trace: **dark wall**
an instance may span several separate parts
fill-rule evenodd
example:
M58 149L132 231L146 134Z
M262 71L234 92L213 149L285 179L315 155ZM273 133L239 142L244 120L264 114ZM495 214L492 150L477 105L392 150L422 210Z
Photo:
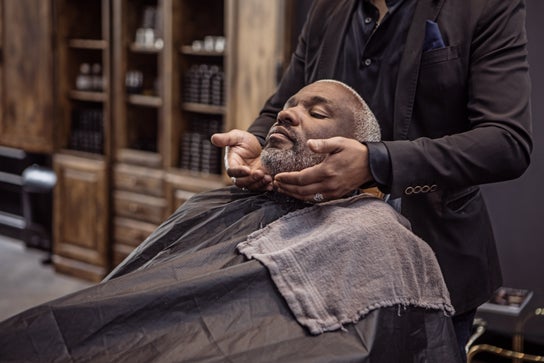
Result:
M484 191L492 219L502 265L505 285L530 288L543 287L544 283L541 279L544 275L544 193L540 190L544 182L544 126L542 122L544 115L544 37L542 22L542 14L544 14L544 0L527 0L527 29L529 41L529 58L532 83L532 101L534 146L531 164L528 170L521 178L514 181L485 186Z

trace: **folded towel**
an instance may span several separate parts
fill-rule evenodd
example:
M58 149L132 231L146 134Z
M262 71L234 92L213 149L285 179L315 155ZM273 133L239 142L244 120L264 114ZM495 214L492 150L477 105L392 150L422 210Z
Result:
M409 222L383 201L367 195L360 195L350 198L319 204L287 214L264 228L252 233L247 240L237 245L238 250L247 257L257 259L267 267L274 282L300 324L307 327L312 334L341 329L343 325L357 321L374 309L394 305L419 307L443 310L448 316L454 312L438 263L432 250L426 243L409 230Z

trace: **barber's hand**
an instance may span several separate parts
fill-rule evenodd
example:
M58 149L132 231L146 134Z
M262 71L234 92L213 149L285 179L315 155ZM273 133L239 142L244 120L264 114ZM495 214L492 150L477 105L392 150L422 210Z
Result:
M308 145L313 152L324 154L328 154L322 163L298 172L281 173L276 175L274 181L274 187L280 192L301 200L316 202L341 198L372 179L368 162L368 150L366 146L355 140L341 137L336 137L328 139L316 139L308 141Z
M227 174L232 178L235 185L241 188L246 188L250 190L272 190L272 178L262 167L260 160L260 156L262 148L257 138L252 134L246 131L235 129L225 133L219 133L212 135L211 141L215 146L222 147L228 147L225 151L225 163Z

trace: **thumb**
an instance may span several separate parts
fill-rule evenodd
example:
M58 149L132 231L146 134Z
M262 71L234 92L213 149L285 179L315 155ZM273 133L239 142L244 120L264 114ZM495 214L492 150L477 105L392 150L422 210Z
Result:
M227 137L226 133L216 133L211 136L211 140L212 144L218 147L224 147L228 145L228 135Z
M316 153L324 154L328 154L337 153L343 149L343 138L339 137L334 137L327 139L312 139L308 140L307 144L310 149L311 150Z
M235 145L239 142L240 136L238 132L237 131L239 130L230 130L230 131L223 133L216 133L211 136L211 140L212 144L218 147L234 146Z

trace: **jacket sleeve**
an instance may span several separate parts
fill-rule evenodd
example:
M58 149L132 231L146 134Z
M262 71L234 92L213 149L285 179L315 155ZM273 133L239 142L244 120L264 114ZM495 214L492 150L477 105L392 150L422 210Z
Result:
M416 92L416 98L424 98L419 117L426 117L425 107L437 109L431 120L426 120L416 136L407 140L385 141L391 160L391 195L395 197L412 194L418 190L430 191L438 189L456 190L474 185L502 181L519 177L529 165L532 148L531 131L530 96L531 90L527 57L527 39L525 29L525 8L523 0L491 0L477 2L483 5L472 29L466 33L466 63L466 71L460 107L452 106L449 110L447 102L456 105L455 101L446 100L443 107L434 107L431 97L432 89L422 96L420 88ZM455 120L456 132L444 131L444 125L450 114L462 115ZM441 84L433 84L437 93Z

